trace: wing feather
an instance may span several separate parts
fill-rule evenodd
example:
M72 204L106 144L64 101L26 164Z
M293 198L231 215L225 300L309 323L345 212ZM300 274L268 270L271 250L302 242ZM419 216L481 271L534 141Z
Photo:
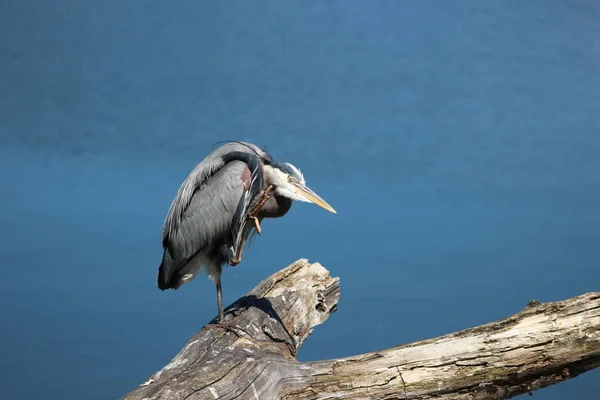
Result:
M239 204L243 201L245 194L244 184L241 178L247 166L243 161L233 161L221 168L198 189L192 197L184 212L178 227L169 237L168 248L175 262L189 259L208 245L219 239L224 238L231 231Z
M204 183L228 162L237 159L247 162L253 159L255 163L260 163L260 161L272 161L271 156L254 144L239 142L235 142L226 144L218 148L211 153L192 170L179 189L171 205L163 226L162 235L163 244L167 241L169 236L174 234L179 227L185 212L195 193ZM262 178L262 167L260 173Z

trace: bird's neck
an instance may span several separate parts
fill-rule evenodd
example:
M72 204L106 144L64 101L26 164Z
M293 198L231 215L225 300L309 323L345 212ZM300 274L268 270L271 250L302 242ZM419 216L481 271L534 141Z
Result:
M284 216L290 209L293 201L291 199L281 196L275 194L268 199L265 203L261 209L259 213L259 218L276 218Z

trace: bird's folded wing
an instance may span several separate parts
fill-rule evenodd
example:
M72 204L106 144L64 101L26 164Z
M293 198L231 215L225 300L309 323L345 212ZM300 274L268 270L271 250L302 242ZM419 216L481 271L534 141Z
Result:
M233 142L222 146L212 152L193 169L182 184L170 207L164 223L162 235L164 245L170 235L179 229L179 225L183 218L184 213L191 201L198 188L205 184L210 177L230 162L235 160L244 161L252 170L261 169L260 164L260 159L271 160L271 157L261 149L251 143Z
M202 186L196 190L183 213L181 220L177 229L169 235L167 246L171 255L176 262L191 258L198 252L211 243L230 234L238 220L237 215L243 207L239 205L245 201L250 175L247 164L241 161L231 161L204 182Z

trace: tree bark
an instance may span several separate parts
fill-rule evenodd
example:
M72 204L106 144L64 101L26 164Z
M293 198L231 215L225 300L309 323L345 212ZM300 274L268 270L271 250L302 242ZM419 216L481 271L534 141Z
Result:
M138 388L125 396L126 400L160 399L417 399L505 399L570 379L600 365L600 293L590 293L563 301L550 303L530 302L524 310L506 319L440 337L380 351L346 358L314 362L298 362L295 357L300 347L315 326L324 322L335 309L340 294L339 281L318 263L311 264L302 259L269 277L248 294L226 309L225 326L208 325L192 338L172 361Z

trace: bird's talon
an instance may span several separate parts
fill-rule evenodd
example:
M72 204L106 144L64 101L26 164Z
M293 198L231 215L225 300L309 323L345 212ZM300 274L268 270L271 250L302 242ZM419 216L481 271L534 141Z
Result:
M223 321L219 323L220 328L224 330L226 332L230 332L237 336L238 338L242 338L242 334L240 333L239 329L232 325Z
M242 338L242 334L240 333L240 329L235 326L234 325L224 321L219 321L221 322L217 322L209 324L203 327L203 330L217 329L217 328L221 329L226 332L230 332L237 336L237 337Z
M261 235L261 228L260 223L257 217L253 215L251 215L250 218L253 219L257 233L260 235Z
M267 202L270 197L269 193L270 193L273 187L272 185L269 185L252 209L253 210L249 213L249 217L255 220L255 224L257 228L258 233L260 233L260 229L257 218L257 214L258 214L262 206Z

